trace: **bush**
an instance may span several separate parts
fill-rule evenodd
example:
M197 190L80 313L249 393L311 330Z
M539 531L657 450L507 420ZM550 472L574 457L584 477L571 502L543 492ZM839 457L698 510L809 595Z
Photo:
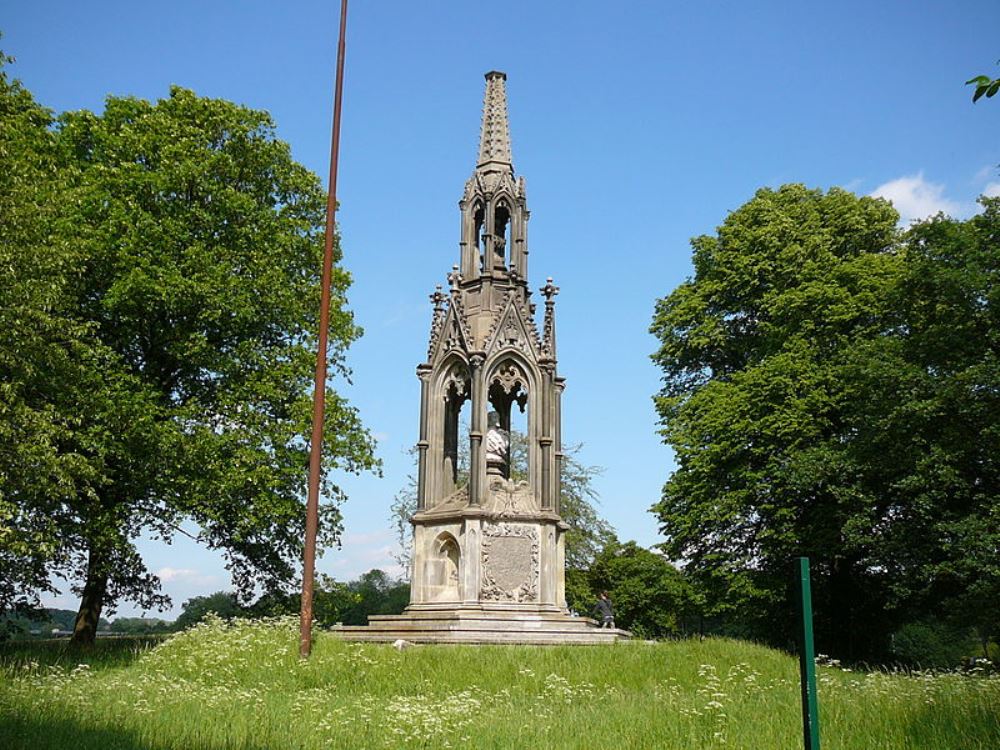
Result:
M894 658L903 665L916 668L945 669L957 667L965 660L978 654L979 647L971 629L954 626L932 619L927 619L920 621L906 624L892 635L892 653Z

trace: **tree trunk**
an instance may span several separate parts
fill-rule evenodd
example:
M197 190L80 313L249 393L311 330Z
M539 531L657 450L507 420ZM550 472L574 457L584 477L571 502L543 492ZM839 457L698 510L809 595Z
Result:
M75 622L71 643L80 646L90 646L94 644L105 597L108 580L108 575L104 553L92 545L88 553L87 577L82 594L80 606Z

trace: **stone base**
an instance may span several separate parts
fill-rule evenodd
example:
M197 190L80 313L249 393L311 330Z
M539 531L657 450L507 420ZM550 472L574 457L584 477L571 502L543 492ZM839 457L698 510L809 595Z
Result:
M512 609L452 608L447 609L411 608L401 615L370 615L368 626L336 626L330 631L348 641L392 642L398 639L419 643L512 644L551 645L587 645L612 643L630 638L631 632L620 629L600 629L597 622L589 618L573 617L561 612L547 612Z

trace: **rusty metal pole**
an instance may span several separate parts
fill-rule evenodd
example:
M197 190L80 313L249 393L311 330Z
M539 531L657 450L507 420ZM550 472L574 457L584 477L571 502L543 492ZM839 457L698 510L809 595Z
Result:
M300 658L308 658L312 647L312 614L321 463L325 401L330 294L336 209L336 196L344 64L347 0L342 0L336 74L328 198L327 203L318 346L315 378L314 405L303 561L303 578L300 620Z

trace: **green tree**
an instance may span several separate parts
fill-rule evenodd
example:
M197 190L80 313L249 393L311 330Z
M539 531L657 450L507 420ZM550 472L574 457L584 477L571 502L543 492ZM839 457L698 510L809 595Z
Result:
M363 574L360 578L346 584L346 596L341 599L342 604L333 621L324 624L340 621L347 625L367 625L369 615L384 614L400 614L409 602L410 588L408 583L394 579L385 572L377 569Z
M667 540L663 546L671 559L684 559L712 614L734 610L762 636L781 641L790 634L789 564L796 555L812 557L818 643L823 650L847 657L886 650L893 623L886 618L887 586L885 571L872 561L872 528L882 500L861 480L856 438L864 423L852 409L880 409L856 377L861 348L884 332L892 313L890 291L900 272L895 210L886 201L858 197L836 188L824 193L789 184L777 190L764 189L726 218L716 235L693 239L695 276L657 303L652 329L662 345L652 359L663 369L663 388L655 400L664 439L675 449L677 465L654 509Z
M313 611L314 619L323 626L328 627L338 623L350 625L367 625L369 614L400 614L409 602L410 590L408 583L393 578L386 572L376 569L363 574L357 579L344 583L324 574L319 574L314 588ZM251 616L296 615L300 610L300 595L289 593L261 597L247 612Z
M247 610L242 606L234 593L225 591L219 591L210 595L194 597L186 601L183 606L182 611L174 623L174 630L183 630L191 627L200 622L211 613L225 619L241 617L247 614Z
M164 634L170 632L175 624L158 618L120 617L113 620L110 624L110 630L115 633L134 635L141 635Z
M33 430L43 438L3 459L0 554L19 563L13 581L4 565L4 588L46 589L55 568L65 565L82 598L74 641L92 642L101 612L123 598L147 607L165 604L157 578L146 569L133 542L143 532L167 540L187 522L197 525L200 541L224 552L238 593L280 589L292 580L300 553L308 453L305 438L310 420L325 199L317 178L294 161L267 114L174 88L169 97L154 104L134 98L109 98L101 116L85 111L63 114L54 128L24 92L4 79L4 131L28 176L34 150L55 154L42 162L57 188L32 195L17 172L3 197L23 213L4 219L4 231L14 236L15 269L42 268L3 287L3 313L25 337L33 358L17 362L5 345L0 353L4 374L2 430L16 436ZM332 389L328 389L324 460L319 544L328 546L339 538L342 493L331 481L331 469L358 471L376 467L371 439L355 411ZM334 373L346 377L345 349L360 333L345 305L349 274L334 266L328 358ZM66 365L40 380L34 376L51 358ZM16 140L21 123L31 124L29 144Z
M638 546L635 542L630 541L623 544L613 543L606 546L596 557L587 574L591 594L586 603L581 602L577 610L587 614L594 608L597 592L607 591L613 603L616 625L630 630L640 637L661 637L679 634L684 629L685 619L695 611L694 595L682 573L660 554Z
M119 374L106 370L114 355L91 335L92 327L77 317L71 288L79 277L83 255L65 231L72 218L68 195L78 170L62 155L50 112L38 105L19 81L8 78L6 66L11 60L0 53L0 250L0 434L0 612L37 608L39 592L56 592L50 571L68 564L72 547L65 542L66 532L78 524L71 506L77 498L93 494L103 475L102 458L92 449L99 435L82 415L102 412L102 394L119 386Z
M984 647L1000 622L1000 488L1000 243L1000 198L982 198L983 212L965 222L938 216L914 226L906 235L904 249L905 264L891 295L895 318L887 333L866 347L852 376L868 393L867 401L854 403L850 420L858 426L856 445L862 480L880 500L871 521L872 565L892 572L892 597L916 606L915 616L935 615L955 625L976 628Z

